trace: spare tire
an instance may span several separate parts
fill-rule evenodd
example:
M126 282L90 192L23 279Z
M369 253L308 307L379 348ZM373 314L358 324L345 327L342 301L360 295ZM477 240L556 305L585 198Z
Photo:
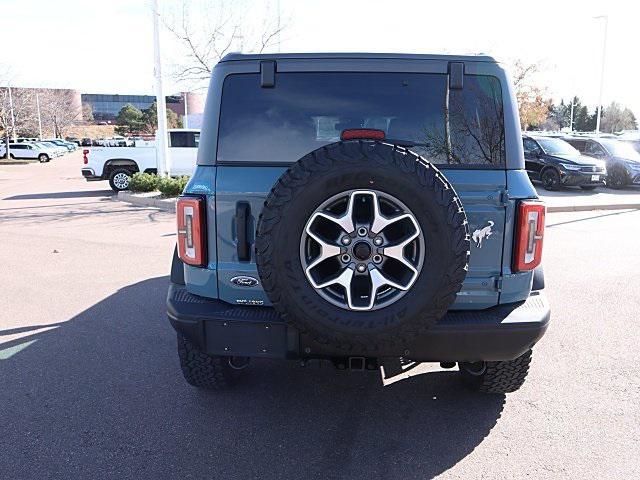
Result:
M413 337L433 325L445 314L460 290L467 271L470 242L466 215L454 189L439 170L422 157L402 147L380 141L352 140L328 145L311 152L291 166L277 181L266 200L257 225L256 258L259 275L269 299L284 319L314 341L340 351L366 352L403 346Z

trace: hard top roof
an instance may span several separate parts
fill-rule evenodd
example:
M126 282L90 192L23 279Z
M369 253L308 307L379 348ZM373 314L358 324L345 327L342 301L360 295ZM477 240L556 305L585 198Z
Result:
M388 53L360 53L356 52L350 53L278 53L256 54L245 54L233 52L226 55L220 60L221 62L240 61L263 60L296 59L385 59L414 60L418 61L423 60L458 61L463 62L477 62L498 63L493 57L486 55L453 55L431 54L410 54Z

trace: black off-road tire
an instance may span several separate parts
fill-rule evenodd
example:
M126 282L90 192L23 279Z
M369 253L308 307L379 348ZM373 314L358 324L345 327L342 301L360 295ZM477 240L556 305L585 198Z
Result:
M215 390L219 390L227 388L234 384L240 375L242 370L233 369L229 364L229 357L209 355L205 353L182 336L179 333L177 337L179 359L182 372L186 381L193 386L204 389Z
M501 394L515 392L523 385L527 375L532 356L532 350L529 350L515 360L505 361L482 362L474 363L459 363L460 374L467 385L473 390L485 393Z
M440 171L422 157L402 147L382 142L353 140L331 144L313 151L294 164L279 178L266 200L257 225L256 260L263 287L272 303L283 319L316 342L335 351L364 353L387 352L406 347L412 338L428 329L444 316L460 290L467 273L470 238L465 212L453 188ZM305 277L300 258L300 238L306 222L318 206L332 196L353 189L376 189L397 198L412 211L425 234L425 265L410 290L395 302L377 310L351 311L332 304L320 296Z

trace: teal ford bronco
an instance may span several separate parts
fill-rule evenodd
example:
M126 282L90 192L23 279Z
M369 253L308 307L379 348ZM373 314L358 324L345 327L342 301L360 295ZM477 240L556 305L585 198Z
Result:
M177 203L178 237L167 300L168 316L177 333L180 364L187 382L201 388L227 387L244 374L252 359L277 358L299 362L327 361L344 370L373 370L381 367L386 378L422 362L439 362L443 368L458 368L462 379L473 389L491 393L515 392L526 379L533 347L546 331L550 316L541 266L545 211L525 171L516 100L505 70L490 56L356 54L319 54L227 55L216 65L210 82L195 172Z

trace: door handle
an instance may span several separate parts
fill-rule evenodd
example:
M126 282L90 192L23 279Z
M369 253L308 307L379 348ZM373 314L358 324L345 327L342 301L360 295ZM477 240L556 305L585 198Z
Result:
M235 215L237 235L237 253L239 261L250 261L251 257L249 235L249 224L251 216L250 205L246 202L238 202L236 206L236 215Z

